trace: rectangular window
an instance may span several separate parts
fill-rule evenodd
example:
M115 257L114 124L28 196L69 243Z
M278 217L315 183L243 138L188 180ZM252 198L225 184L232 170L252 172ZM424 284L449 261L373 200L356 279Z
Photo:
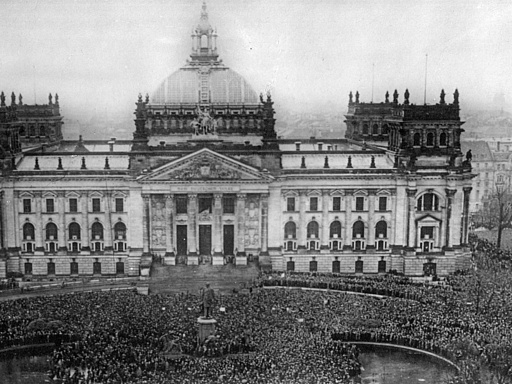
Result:
M99 212L101 211L101 207L100 200L99 198L93 198L92 201L92 211L95 212Z
M333 197L333 211L341 211L341 197L337 196Z
M226 214L234 214L235 212L235 198L231 196L224 196L223 199L223 213Z
M299 143L295 143L296 149L296 151L300 151L300 148L301 144Z
M201 197L197 200L199 200L199 213L208 212L208 213L212 213L212 198L210 197Z
M31 199L23 199L23 212L26 213L30 213L31 211Z
M46 212L51 213L55 212L54 211L54 199L46 199Z
M288 212L292 212L295 211L295 198L291 197L287 198L287 210Z
M386 211L387 209L387 197L379 197L379 211Z
M187 212L187 202L188 204L187 196L178 196L176 199L176 213L179 214L186 214Z
M122 198L116 198L115 201L115 211L118 212L123 212L124 210L124 199Z
M70 198L69 201L69 211L72 212L78 212L78 200L75 198Z
M364 197L356 197L356 206L355 210L358 211L363 211L364 209Z
M318 198L316 197L311 197L310 200L310 211L317 211L318 209Z

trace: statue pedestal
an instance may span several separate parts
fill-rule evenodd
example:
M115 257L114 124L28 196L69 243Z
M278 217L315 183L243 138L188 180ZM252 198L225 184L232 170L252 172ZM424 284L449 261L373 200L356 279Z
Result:
M201 345L207 337L214 333L215 333L215 329L217 321L213 318L209 318L207 319L203 317L199 317L197 321L198 325L198 341Z

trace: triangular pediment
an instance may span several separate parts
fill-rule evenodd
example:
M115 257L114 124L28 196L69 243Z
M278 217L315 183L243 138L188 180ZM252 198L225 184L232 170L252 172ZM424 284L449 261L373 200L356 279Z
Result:
M274 178L267 172L263 172L258 169L206 148L172 161L138 178L140 182L172 182L195 181L242 181L269 182Z

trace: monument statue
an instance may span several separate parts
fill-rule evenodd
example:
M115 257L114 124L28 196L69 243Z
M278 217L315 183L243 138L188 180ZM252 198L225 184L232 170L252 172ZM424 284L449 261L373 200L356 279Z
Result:
M215 297L214 290L211 288L209 283L206 283L206 287L203 291L202 293L202 297L203 313L204 313L203 317L207 319L211 318L212 308L214 304L215 300Z

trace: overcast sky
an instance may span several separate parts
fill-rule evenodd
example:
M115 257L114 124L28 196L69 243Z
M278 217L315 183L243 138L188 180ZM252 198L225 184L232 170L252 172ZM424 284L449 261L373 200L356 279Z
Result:
M372 73L374 73L374 101L382 101L386 90L398 89L402 101L405 88L409 88L412 103L423 103L425 67L425 55L428 54L427 103L437 102L441 88L445 89L449 103L455 88L459 88L462 108L492 101L496 94L503 92L510 102L512 98L512 2L494 0L408 1L322 0L208 0L209 21L218 31L218 51L225 64L245 77L257 92L271 90L278 109L308 110L314 108L345 112L349 91L359 90L362 101L370 101L372 94ZM94 113L131 116L138 93L152 93L163 79L183 65L190 54L192 29L199 22L202 0L126 0L92 1L52 0L38 1L0 0L3 18L0 23L0 90L24 94L24 103L46 103L48 92L59 93L62 112L66 117L85 116Z

